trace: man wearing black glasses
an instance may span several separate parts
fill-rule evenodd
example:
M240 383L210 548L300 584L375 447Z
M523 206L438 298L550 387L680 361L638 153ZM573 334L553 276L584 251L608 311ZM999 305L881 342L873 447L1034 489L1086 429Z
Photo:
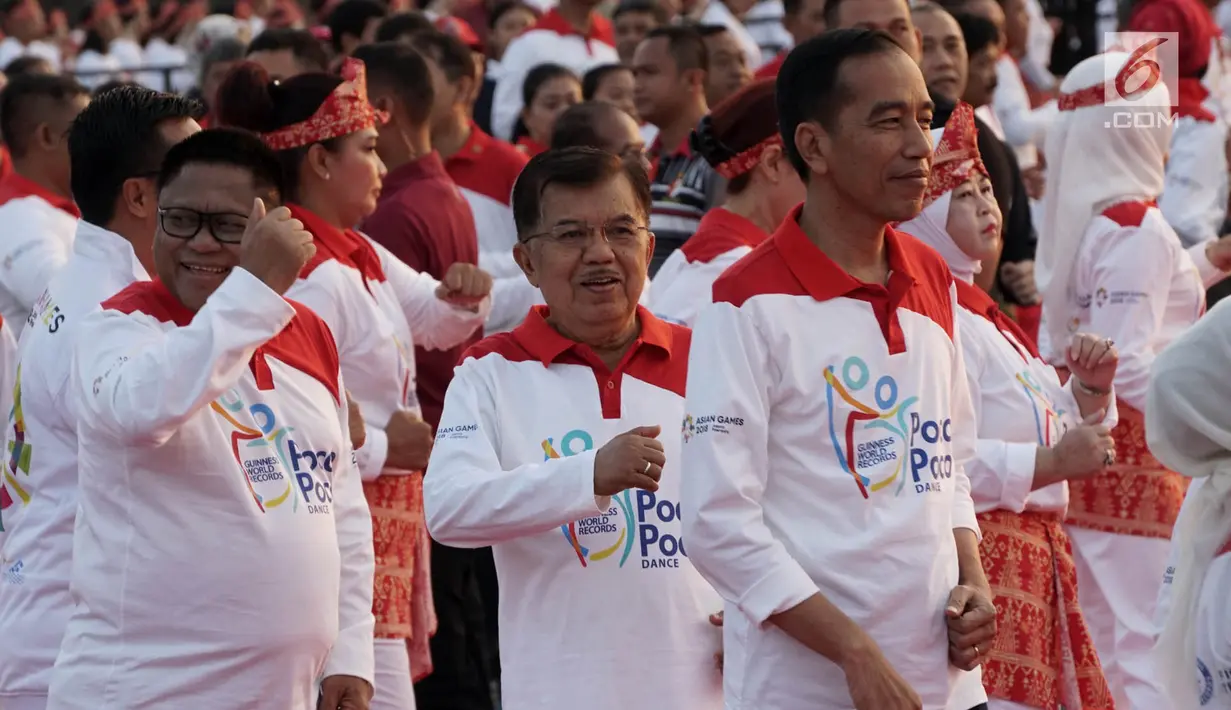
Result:
M115 707L224 707L243 697L288 710L368 708L374 683L373 550L371 521L354 458L337 351L330 330L311 309L282 297L315 251L312 237L281 203L285 178L279 159L253 134L227 128L200 132L169 149L157 179L158 217L153 263L158 280L133 283L82 320L67 390L79 415L79 497L74 535L73 593L77 601L52 675L47 710L86 710L107 697ZM114 678L116 667L126 668L122 682Z

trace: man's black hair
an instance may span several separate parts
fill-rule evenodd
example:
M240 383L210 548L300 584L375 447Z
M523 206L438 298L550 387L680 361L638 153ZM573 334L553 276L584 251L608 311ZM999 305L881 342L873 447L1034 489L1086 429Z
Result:
M342 39L346 35L350 35L358 39L362 37L368 22L373 19L386 17L387 12L386 7L376 0L344 0L330 13L327 23L331 33L331 41L335 52L341 53L343 49Z
M429 119L435 96L430 72L424 57L412 47L400 42L392 41L360 46L352 55L363 62L367 68L367 79L369 86L381 86L390 90L398 99L415 125L425 125Z
M378 42L398 41L404 37L435 30L433 23L422 12L412 11L393 14L387 17L380 23L376 32L375 39Z
M289 50L298 62L307 67L309 71L326 72L330 63L325 47L310 31L290 28L271 28L263 31L246 48L246 56L262 51L273 52Z
M995 23L983 16L966 13L960 13L954 16L961 30L965 42L968 56L972 56L991 46L998 46L1000 42L1000 31Z
M96 97L100 95L124 86L142 86L137 82L129 80L116 79L112 79L98 86L93 90L92 95Z
M804 0L782 0L784 16L789 17L797 14L802 11L804 4Z
M628 13L638 13L651 14L659 25L666 25L670 20L669 15L660 3L649 0L624 0L618 4L612 14L612 21L616 20L622 15Z
M488 26L489 30L495 29L495 26L504 15L516 9L524 9L529 11L537 17L539 13L536 9L522 0L506 0L496 5L489 15L488 22Z
M160 191L177 178L187 166L195 164L230 166L247 170L252 174L254 186L275 192L279 200L284 199L285 191L283 169L278 157L257 135L240 129L228 128L213 128L196 133L170 148L163 160L157 179L157 186Z
M699 29L695 26L673 25L654 28L648 32L644 41L648 41L658 38L665 38L668 45L668 51L680 72L693 69L708 70L707 53L703 37Z
M437 65L450 83L455 83L466 77L477 78L477 69L472 51L460 40L452 34L433 30L414 34L411 39L412 46Z
M780 132L783 136L785 150L793 166L806 182L809 171L794 142L795 130L802 122L817 121L828 130L833 130L839 112L852 100L854 89L841 82L841 70L844 63L851 58L905 50L887 33L862 29L840 29L828 31L798 46L787 56L777 77L776 90Z
M0 137L16 159L24 156L29 149L33 134L39 125L47 120L48 103L61 104L77 97L89 95L89 90L71 76L59 74L24 74L13 78L0 92Z
M541 218L542 196L548 187L555 185L583 188L601 184L621 174L627 178L632 186L644 219L649 219L651 203L649 176L637 161L624 161L614 155L595 148L575 147L558 150L549 150L532 158L522 170L513 188L512 203L515 223L519 239L527 237L537 228Z
M552 149L579 147L603 148L603 141L599 135L598 128L604 120L619 119L619 114L623 113L619 107L603 102L587 101L570 107L559 116L554 125L550 143Z
M627 65L616 63L610 63L597 66L587 71L582 78L582 92L583 100L588 101L593 99L604 79L608 76L616 72L623 71L632 71Z
M24 55L11 60L3 69L3 73L10 79L29 73L54 74L56 70L47 59L34 55Z
M700 24L695 26L699 34L704 38L712 37L724 33L729 32L729 28L724 25L716 24Z
M158 130L165 121L199 118L204 115L204 108L200 102L177 95L157 92L143 87L124 86L98 96L78 115L69 133L72 193L85 221L104 227L114 218L116 204L126 180L139 177L152 177L157 174L163 158L170 147Z

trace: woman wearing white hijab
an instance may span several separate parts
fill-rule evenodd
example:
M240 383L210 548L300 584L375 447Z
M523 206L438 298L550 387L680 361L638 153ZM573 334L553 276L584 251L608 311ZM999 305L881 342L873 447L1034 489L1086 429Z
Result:
M1196 479L1190 487L1172 537L1172 563L1160 599L1160 615L1164 622L1155 657L1174 710L1231 710L1231 612L1226 601L1231 594L1231 436L1227 415L1231 394L1231 380L1225 375L1231 362L1231 303L1220 303L1156 359L1151 379L1146 415L1149 446L1159 459L1185 476Z
M981 555L996 601L999 633L981 668L991 710L1057 709L1112 710L1111 696L1077 600L1076 570L1062 523L1068 499L1067 481L1095 475L1106 467L1113 444L1108 427L1114 425L1114 402L1109 393L1119 357L1114 346L1102 338L1080 334L1072 336L1065 357L1074 376L1063 386L1055 370L1042 361L1029 338L973 282L981 261L998 254L1002 223L989 178L978 154L972 108L960 103L942 130L932 131L935 148L931 178L920 216L898 227L938 250L955 278L964 359L978 427L978 453L969 466L972 491L982 533Z
M1149 372L1157 354L1197 319L1203 310L1205 288L1225 276L1210 260L1225 268L1227 243L1220 241L1185 249L1154 203L1163 187L1171 127L1157 112L1172 103L1165 83L1142 81L1141 63L1129 64L1127 53L1106 53L1080 62L1061 84L1060 113L1047 135L1046 150L1053 178L1044 202L1036 267L1043 308L1042 354L1050 362L1063 363L1062 347L1079 329L1114 341L1123 355L1114 380L1120 423L1113 433L1121 463L1099 476L1072 484L1068 521L1079 572L1081 602L1118 707L1165 710L1171 705L1157 681L1149 654L1157 630L1152 622L1158 587L1166 565L1171 532L1187 486L1187 480L1163 467L1146 448L1143 416Z

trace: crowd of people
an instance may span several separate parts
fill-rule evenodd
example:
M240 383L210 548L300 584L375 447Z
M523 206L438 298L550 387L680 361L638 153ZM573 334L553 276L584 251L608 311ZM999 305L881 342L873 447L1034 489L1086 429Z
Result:
M1226 421L1231 305L1212 307L1231 282L1229 198L1231 0L1136 0L1112 6L1017 0L435 0L413 7L395 0L91 2L76 24L33 0L0 3L0 411L7 413L0 469L0 710L499 710L1231 710L1231 438Z

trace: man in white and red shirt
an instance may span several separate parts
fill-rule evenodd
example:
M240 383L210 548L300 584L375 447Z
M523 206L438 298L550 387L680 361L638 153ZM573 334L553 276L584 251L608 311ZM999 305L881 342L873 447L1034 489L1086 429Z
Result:
M73 345L83 318L105 300L133 282L147 280L153 268L152 241L157 225L157 213L131 201L123 186L133 184L151 201L155 184L149 173L157 168L169 147L200 129L195 120L204 110L197 102L136 87L113 90L82 112L69 136L76 196L84 210L68 261L38 299L22 338L25 360L18 362L17 396L5 429L6 450L13 452L3 465L10 500L2 514L7 534L0 547L5 573L0 579L0 639L10 639L0 643L0 702L7 708L39 710L45 702L52 669L74 602L69 590L78 475L77 412L69 385Z
M89 91L69 76L30 74L14 77L0 93L0 132L12 158L14 172L0 183L0 314L20 333L35 301L68 258L79 213L72 200L67 132L73 120L89 101Z
M429 530L443 544L465 547L492 546L499 578L502 703L505 710L629 710L633 708L716 710L722 706L721 683L714 659L721 640L710 619L721 602L691 565L681 536L677 422L682 415L689 330L663 322L638 305L654 243L649 228L649 181L640 166L590 148L571 148L539 154L529 162L513 195L519 234L517 258L526 275L543 293L548 305L536 307L516 330L484 339L467 354L450 387L423 489Z
M831 31L794 49L778 74L778 111L788 155L807 185L807 198L770 238L729 269L714 285L715 303L703 309L695 327L684 431L681 514L690 558L726 599L724 688L727 710L947 710L961 669L972 670L987 654L995 634L995 612L980 561L976 518L964 466L975 450L975 429L962 361L953 280L938 254L887 226L919 214L933 153L929 129L932 107L923 78L913 59L886 33L847 29Z
M52 675L48 710L228 707L258 698L261 705L292 710L368 706L373 678L373 556L371 522L354 460L338 359L329 328L309 308L282 298L316 248L302 225L278 204L284 177L279 159L250 133L223 130L201 132L170 149L158 178L159 228L154 241L154 264L159 280L133 283L82 320L68 390L78 412L80 494L74 538L73 594L76 601Z
M562 65L580 77L595 66L619 62L613 29L610 21L598 14L594 8L600 3L596 0L562 0L559 4L543 15L529 31L510 42L501 60L499 76L492 76L497 81L492 108L492 131L499 138L511 140L515 123L522 109L522 85L529 71L540 64L551 63Z

